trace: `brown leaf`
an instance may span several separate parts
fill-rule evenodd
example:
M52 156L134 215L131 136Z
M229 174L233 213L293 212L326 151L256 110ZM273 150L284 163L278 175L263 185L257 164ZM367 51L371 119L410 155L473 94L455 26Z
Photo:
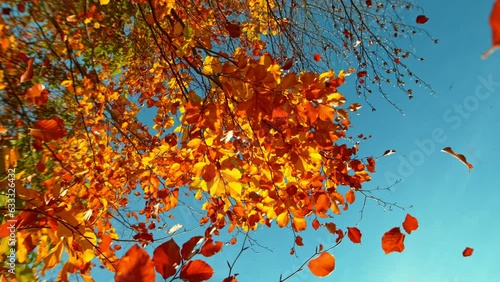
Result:
M446 147L442 149L442 153L443 152L447 153L461 161L464 164L469 168L469 173L471 168L472 170L473 166L469 163L468 163L465 156L464 155L455 153L450 147Z
M214 255L219 252L222 248L222 242L216 242L214 243L212 239L210 239L205 242L201 249L201 254L206 257L209 257Z

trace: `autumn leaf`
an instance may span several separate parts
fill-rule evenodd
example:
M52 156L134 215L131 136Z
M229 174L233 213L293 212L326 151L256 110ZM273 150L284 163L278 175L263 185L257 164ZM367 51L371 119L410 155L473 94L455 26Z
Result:
M153 260L154 266L157 272L161 274L164 279L174 275L177 267L181 262L180 248L173 239L172 239L157 247L154 251L153 256Z
M386 150L383 155L384 156L388 156L393 154L396 153L396 150L391 150L393 149L389 150Z
M195 254L193 250L194 250L195 247L203 241L204 237L200 236L195 236L191 238L188 241L183 244L181 251L182 258L185 260L188 260Z
M463 256L466 257L471 256L473 253L473 249L474 248L466 247L462 253Z
M225 27L228 32L230 37L235 38L236 38L240 37L242 33L239 25L234 23L227 23Z
M349 189L346 193L346 199L349 204L353 204L356 198L356 197L355 193L353 189Z
M450 147L446 147L442 149L442 153L443 152L447 153L461 161L461 162L469 168L469 173L473 166L469 163L468 163L465 156L464 155L455 153Z
M335 257L329 253L327 252L322 252L319 256L311 260L308 264L308 266L312 274L319 277L325 277L329 275L335 268Z
M135 243L118 262L116 265L115 282L128 282L132 281L137 282L155 282L155 276L154 265L146 251Z
M385 254L388 254L392 252L401 252L405 249L404 242L405 235L401 233L400 229L399 227L395 227L390 230L383 235L382 240L382 249L384 250Z
M20 83L22 83L24 82L32 79L34 74L33 73L33 63L35 59L30 57L27 63L27 67L25 72L21 75L20 79Z
M402 225L405 231L409 234L412 234L410 233L418 228L418 223L417 219L409 214L407 214L405 219Z
M53 140L57 140L63 138L67 133L65 128L65 124L63 120L56 115L53 119L45 120L40 120L34 123L34 125L29 134L36 139L47 142Z
M320 226L320 224L318 220L316 219L315 218L312 222L312 226L314 230L317 230Z
M362 235L359 229L355 227L348 227L348 237L353 243L358 244L356 243L361 243L361 239Z
M179 278L185 281L190 282L198 282L207 280L211 278L214 272L212 267L205 262L200 260L194 260L190 261L182 267Z
M492 31L492 47L486 52L482 55L482 59L485 59L490 55L498 48L500 47L500 0L496 0L492 9L489 20L489 23L491 27Z
M220 251L221 251L222 247L222 242L213 242L213 240L212 239L208 239L204 244L201 249L201 254L206 257L209 257L214 255Z
M297 235L297 237L295 239L295 243L299 246L304 246L303 242L303 238L301 236Z
M418 24L425 24L429 19L424 15L419 15L418 17L417 15L416 22Z
M321 56L318 54L314 54L313 57L316 62L319 62L321 60Z

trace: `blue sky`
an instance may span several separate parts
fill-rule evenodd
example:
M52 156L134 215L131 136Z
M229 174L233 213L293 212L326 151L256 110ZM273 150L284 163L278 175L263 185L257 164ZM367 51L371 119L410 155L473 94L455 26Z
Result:
M423 36L414 37L413 42L418 56L425 57L425 61L411 64L411 68L430 84L437 94L433 96L423 87L414 89L414 99L408 100L405 95L394 90L391 97L404 111L404 116L387 103L375 96L372 101L378 110L372 113L366 105L352 120L353 131L374 136L361 144L359 156L380 156L386 149L395 149L397 154L378 159L375 177L363 188L370 189L388 187L397 179L402 180L389 191L377 191L373 195L406 208L387 211L370 200L364 210L363 220L359 222L362 203L361 195L348 212L333 219L339 228L357 226L363 233L362 244L353 244L347 239L331 252L336 258L336 269L328 278L319 279L312 276L307 268L287 281L345 281L424 282L500 281L499 257L500 251L500 226L498 220L500 213L500 182L496 177L500 152L496 147L500 136L500 50L484 61L479 58L491 45L491 34L488 19L494 0L472 2L457 0L452 3L444 1L420 1L429 20L423 27L440 41L436 45ZM294 242L291 229L283 229L262 227L251 236L266 248L257 246L244 252L234 268L240 282L253 281L279 281L280 274L289 275L314 252L315 245L322 244L326 247L333 245L336 238L322 229L301 233L305 246L297 249L297 257L288 254ZM381 247L381 236L393 227L401 226L407 212L419 219L420 228L405 239L405 252L385 255ZM211 281L221 281L227 274L226 260L232 262L243 238L239 237L237 246L227 248L208 261L216 271ZM439 150L448 146L465 155L474 166L470 173L465 165ZM363 102L354 92L354 77L349 77L339 91L344 94L349 102ZM96 271L95 281L112 281L112 274ZM193 218L182 208L177 219L188 224ZM467 258L461 257L464 247L474 247L474 254ZM179 246L190 237L182 237L178 241ZM152 254L152 248L147 248L148 253Z

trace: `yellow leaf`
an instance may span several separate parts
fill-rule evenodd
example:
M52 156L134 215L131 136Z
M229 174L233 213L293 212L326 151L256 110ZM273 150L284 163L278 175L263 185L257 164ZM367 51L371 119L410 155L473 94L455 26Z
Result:
M99 1L101 5L105 5L109 4L110 0L99 0Z
M230 170L229 169L225 169L221 171L221 174L225 181L226 180L228 182L237 182L241 179L242 175L242 174L238 169L234 168Z
M277 222L280 227L284 227L288 225L290 218L289 213L286 211L278 215L277 220Z
M61 239L52 250L53 251L49 252L47 256L43 258L44 264L44 266L43 271L47 269L50 269L56 266L60 261L62 255L63 247L64 249L63 242Z
M222 65L220 61L217 57L209 56L207 56L204 61L203 66L202 72L206 75L211 75L219 73L222 71Z

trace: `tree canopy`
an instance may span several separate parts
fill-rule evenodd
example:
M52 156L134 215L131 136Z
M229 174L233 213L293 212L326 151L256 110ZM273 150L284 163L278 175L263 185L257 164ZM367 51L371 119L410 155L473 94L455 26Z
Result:
M203 259L231 247L249 232L263 225L291 228L297 248L303 245L300 232L308 228L327 228L340 244L345 235L354 243L361 243L361 231L356 227L337 229L332 216L347 211L375 172L377 156L358 156L358 145L370 137L350 135L350 115L360 110L362 104L350 102L340 91L347 78L357 82L357 92L371 109L371 99L384 99L396 106L386 87L394 85L410 98L414 95L410 82L426 86L407 66L406 60L421 59L408 50L411 37L419 34L430 37L420 26L428 20L421 9L409 1L389 0L384 1L226 0L221 1L181 0L17 1L7 0L0 5L0 119L2 188L1 202L3 210L1 256L6 261L10 258L12 237L8 227L15 223L16 281L34 281L47 271L57 269L59 281L70 281L71 275L78 275L85 281L93 281L91 270L98 265L115 273L116 281L153 281L157 272L164 278L191 281L209 280L215 270ZM335 257L329 252L334 246L315 246L315 255L306 262L313 274L321 277L330 274L335 267ZM382 237L382 248L387 253L404 250L404 235L397 226ZM172 214L181 205L192 210L198 226L191 230ZM402 226L408 235L419 227L416 218L408 214ZM186 241L174 241L173 234L181 228L193 235ZM167 236L159 237L155 232L162 225L171 229ZM224 242L218 236L223 231L233 235L231 240ZM124 252L120 250L123 242L137 243ZM229 263L229 274L225 281L237 281ZM155 245L154 252L149 254L142 247Z

